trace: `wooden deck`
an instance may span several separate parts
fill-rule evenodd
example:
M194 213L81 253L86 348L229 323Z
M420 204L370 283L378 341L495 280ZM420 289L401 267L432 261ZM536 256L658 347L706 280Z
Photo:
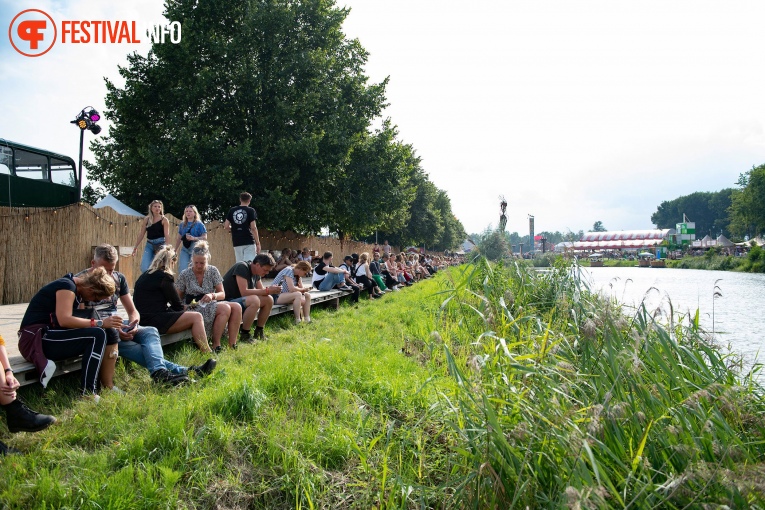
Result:
M27 361L19 354L17 342L17 332L27 306L26 304L0 306L0 332L5 340L11 366L17 379L22 386L39 382L39 375L32 363ZM326 304L338 308L340 298L352 294L351 292L338 290L324 291L312 290L310 294L312 307L318 304ZM67 360L56 362L57 368L54 377L75 371L79 371L81 367L81 356ZM163 346L186 340L191 338L190 330L182 332L162 335L161 340ZM275 305L270 312L270 317L290 312L294 308L290 305ZM119 302L118 311L124 315L124 310Z

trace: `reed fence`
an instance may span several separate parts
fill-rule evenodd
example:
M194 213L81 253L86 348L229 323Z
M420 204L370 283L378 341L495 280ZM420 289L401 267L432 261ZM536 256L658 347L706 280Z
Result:
M69 272L77 272L90 266L92 248L103 243L113 244L120 252L120 261L116 269L125 274L131 287L140 273L140 261L145 241L142 241L135 257L130 256L144 217L122 215L108 207L95 209L85 202L58 208L0 208L0 304L24 303L29 301L39 288ZM373 251L370 244L354 241L341 241L333 237L305 236L289 231L270 231L259 228L262 250L300 249L307 247L320 253L331 250L335 255ZM219 221L206 223L211 251L211 263L224 273L235 261L230 235ZM170 243L174 246L177 240L177 230L181 220L167 213L170 224Z

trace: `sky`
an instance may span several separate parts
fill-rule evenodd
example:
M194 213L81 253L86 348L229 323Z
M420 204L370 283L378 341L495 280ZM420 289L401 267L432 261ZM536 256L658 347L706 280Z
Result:
M528 215L535 216L535 231L588 231L597 220L610 230L652 228L650 217L661 202L699 191L715 191L734 186L740 174L765 162L765 88L765 47L761 35L765 2L608 1L415 0L338 0L336 5L351 8L343 28L349 38L358 38L370 55L365 71L374 84L388 77L386 116L398 127L400 139L414 147L430 179L450 196L453 210L470 234L498 223L500 194L507 199L507 230L528 233ZM128 52L146 53L150 45L56 45L48 54L35 58L21 56L9 45L7 28L15 15L26 8L44 9L55 19L129 19L149 22L162 15L159 1L75 0L71 2L0 0L0 137L61 152L77 159L79 134L69 123L84 105L104 109L104 76L121 85L118 69Z

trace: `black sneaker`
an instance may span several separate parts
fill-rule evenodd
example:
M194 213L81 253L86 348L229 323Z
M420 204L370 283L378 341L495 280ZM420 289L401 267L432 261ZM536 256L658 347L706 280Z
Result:
M189 371L195 371L198 375L203 376L210 374L217 366L217 360L213 358L209 358L204 364L197 366L193 366L189 367Z
M256 327L256 328L253 334L253 341L258 340L262 341L266 341L267 337L265 335L264 330L265 329Z
M161 384L165 384L175 386L185 383L189 381L188 375L184 374L175 374L163 368L156 371L151 374L151 379L156 383Z
M256 336L248 330L244 330L240 329L239 334L239 340L246 343L254 343Z
M223 350L223 349L222 345L219 345L219 346L212 348L212 352L216 354L220 354Z
M43 430L56 422L56 418L52 416L41 414L31 410L19 400L17 399L5 406L7 421L8 430L13 433L22 432L34 432Z
M0 443L0 454L1 456L10 455L17 455L22 453L22 452L1 442Z

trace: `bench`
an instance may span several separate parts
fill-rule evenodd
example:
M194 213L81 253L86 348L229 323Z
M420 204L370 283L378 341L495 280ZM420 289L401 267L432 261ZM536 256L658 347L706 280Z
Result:
M22 386L32 384L39 381L39 375L33 364L20 356L10 356L9 360L15 376ZM349 291L335 290L326 291L313 290L310 294L312 307L318 304L328 304L338 309L340 298L353 294ZM81 370L81 356L56 362L57 369L53 377ZM162 335L161 342L163 346L191 339L190 329L182 332ZM270 312L269 317L291 312L293 308L292 304L286 305L275 305ZM120 303L118 310L123 311Z

